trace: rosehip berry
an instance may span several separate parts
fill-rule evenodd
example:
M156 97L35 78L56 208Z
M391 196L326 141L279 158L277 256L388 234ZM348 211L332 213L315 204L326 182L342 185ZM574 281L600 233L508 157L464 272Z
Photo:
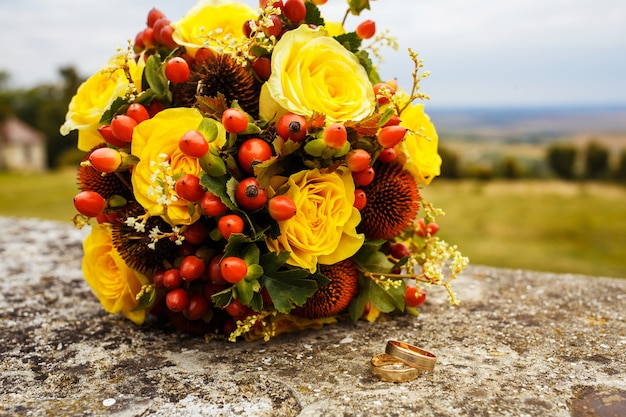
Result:
M358 209L360 211L364 208L367 202L367 199L365 191L361 189L357 189L354 194L355 196L354 207Z
M265 56L262 56L255 59L252 64L252 68L255 74L259 79L261 81L266 81L270 78L271 74L271 61L269 57Z
M265 189L261 188L256 178L257 177L250 177L243 180L236 186L235 197L239 206L246 210L253 211L263 207L267 201L267 193Z
M356 29L356 33L359 38L364 39L368 39L374 36L376 30L376 26L374 21L370 20L367 20L358 25Z
M209 149L209 145L204 135L200 132L196 130L188 130L180 139L178 144L181 151L186 155L190 157L197 158L204 156Z
M368 152L363 149L353 149L345 157L347 168L354 172L362 171L368 168L371 162L371 156Z
M215 284L220 285L224 285L228 283L223 277L221 273L220 263L222 256L221 254L213 257L209 263L207 267L207 276L210 281Z
M306 120L303 116L292 113L287 113L280 118L276 126L278 135L285 140L291 139L296 142L300 142L304 140L306 136Z
M360 186L366 186L370 184L373 180L375 175L375 170L371 167L370 167L362 171L356 172L352 172L352 176L355 183Z
M268 210L270 215L274 220L279 221L284 221L289 219L293 217L297 212L297 208L294 201L290 197L282 195L277 195L270 199L268 205Z
M272 15L268 18L272 21L272 26L267 27L263 27L263 31L268 38L273 36L274 38L278 39L281 35L283 31L283 24L279 16L275 15ZM276 8L276 3L274 5ZM282 6L282 1L281 4Z
M205 215L213 217L219 216L225 213L229 208L222 202L221 198L209 191L206 191L200 201L200 205L203 212Z
M128 108L125 114L135 120L138 124L150 118L150 115L146 107L139 103L132 103Z
M189 64L183 58L179 57L175 57L166 62L165 73L166 77L171 83L177 84L185 82L189 79L190 75L190 71Z
M86 191L82 191L75 196L73 201L76 209L79 213L87 217L95 217L102 213L106 207L107 204L105 199L98 193L94 191L84 190Z
M390 252L390 255L396 259L400 259L406 256L410 256L410 251L408 247L408 246L403 243L399 242L394 244L393 245Z
M163 40L161 37L161 30L166 26L170 26L171 22L168 18L164 17L160 17L162 18L157 19L152 27L154 31L154 34L155 42L162 45L164 44Z
M317 6L326 4L328 0L310 0L313 4Z
M190 174L185 174L180 178L176 181L175 188L176 193L182 198L188 201L193 202L201 199L205 193L204 189L200 183L200 179L196 175Z
M150 48L154 46L155 45L154 30L152 27L146 27L141 33L141 39L143 44L145 48Z
M196 63L201 63L208 62L214 59L216 57L215 56L212 50L208 48L199 48L196 52L194 59Z
M247 128L248 124L248 118L245 112L237 108L229 108L224 111L222 117L222 123L226 131L230 133L238 133L242 132Z
M249 38L252 34L252 29L253 25L258 26L258 23L253 19L249 19L244 22L242 28L243 33L246 38Z
M223 259L220 264L220 270L223 277L228 283L234 284L244 279L247 273L248 268L244 260L241 258L231 256Z
M241 303L238 299L233 299L225 308L226 312L232 317L237 318L241 317L247 311L247 307Z
M116 115L111 122L111 130L114 136L119 140L125 142L132 142L132 135L137 123L134 119L129 116L125 115Z
M207 226L202 222L198 221L185 227L182 233L185 239L185 241L195 245L201 244L207 236Z
M178 268L172 268L165 271L163 277L163 285L166 289L170 290L178 288L182 285L182 277Z
M377 139L378 143L382 146L386 148L393 148L403 140L407 132L407 128L402 126L396 125L398 126L390 126L384 127L378 132Z
M283 13L286 18L291 21L296 23L300 22L305 19L307 10L303 0L286 0L284 3Z
M178 47L178 45L173 38L174 28L169 24L163 26L160 30L158 38L163 46L170 49L174 49Z
M190 294L187 307L183 311L183 315L189 320L196 320L200 319L208 312L209 308L209 304L203 295L198 293Z
M101 172L108 173L114 172L118 169L122 162L122 158L120 154L117 150L106 147L98 148L92 151L89 156L89 160L92 167Z
M424 303L426 298L426 294L423 289L419 289L419 290L415 287L406 287L404 298L406 305L410 307L415 307L419 306Z
M190 255L183 258L179 267L181 278L182 276L183 280L190 281L195 280L201 277L204 273L205 269L205 265L203 260L198 257L194 255Z
M324 129L323 134L323 139L325 144L330 147L335 149L339 149L346 143L347 139L347 133L346 129L344 125L340 123L332 123Z
M187 256L193 255L195 254L197 250L197 246L193 244L186 240L184 240L180 245L176 245L177 247L177 253L178 257L182 257L183 258Z
M177 288L168 292L166 296L166 304L169 309L174 312L180 312L187 308L189 302L189 298L188 294L186 290L182 288Z
M133 45L133 51L138 54L138 53L142 52L145 48L145 44L143 40L143 30L136 34L136 36Z
M235 214L227 214L219 219L217 224L218 230L227 241L232 233L242 233L244 229L244 223L241 217Z
M417 220L416 233L418 236L423 237L432 236L436 234L439 229L438 223L434 222L430 222L427 224L425 223L425 219L421 218Z
M153 274L152 280L154 285L158 288L164 288L163 281L164 276L165 272L164 270L159 270Z
M395 113L385 124L383 127L399 125L401 122L401 120Z
M165 108L165 106L158 100L152 100L148 106L148 112L150 115L150 117L154 117L155 113L156 114Z
M380 153L378 157L378 158L381 162L386 163L393 161L396 157L396 152L394 148L384 148Z
M237 156L240 167L245 171L251 174L254 173L254 166L271 158L272 154L272 147L265 141L258 138L251 138L242 143L238 150Z
M118 139L112 132L111 126L107 125L103 125L98 128L98 131L106 142L114 146L119 147L125 147L128 143Z
M155 23L158 19L163 18L166 16L163 12L156 8L152 8L149 12L147 16L147 26L149 27L153 27Z
M376 99L380 105L385 104L389 102L389 96L393 96L395 94L395 90L390 84L386 83L378 83L373 86Z

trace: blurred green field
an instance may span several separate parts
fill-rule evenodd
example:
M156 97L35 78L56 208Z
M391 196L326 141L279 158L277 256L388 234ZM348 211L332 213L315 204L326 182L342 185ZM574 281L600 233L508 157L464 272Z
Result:
M558 272L567 272L601 276L626 277L626 188L610 184L533 180L480 182L471 180L451 181L437 179L421 192L426 200L445 210L446 215L438 219L441 236L458 245L460 250L475 264ZM0 173L0 216L36 217L69 222L74 213L72 198L77 193L74 170L28 175Z

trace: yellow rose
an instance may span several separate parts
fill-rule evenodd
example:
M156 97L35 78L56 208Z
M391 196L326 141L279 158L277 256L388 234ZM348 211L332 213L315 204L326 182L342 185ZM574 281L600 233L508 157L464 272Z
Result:
M333 264L349 258L357 252L363 244L364 236L355 231L361 220L360 212L353 206L355 186L349 171L341 169L331 173L322 173L318 169L299 171L288 179L289 188L286 194L295 202L297 210L296 215L288 220L279 222L281 234L277 239L268 238L266 242L269 249L276 252L287 251L292 252L287 264L308 269L313 273L317 268L317 264Z
M84 241L84 254L82 269L86 280L106 311L115 314L120 313L137 324L143 323L146 314L145 310L132 311L138 304L136 297L143 285L149 284L149 280L143 275L128 267L112 244L111 234L108 227L100 224L93 226L91 231Z
M132 83L128 80L123 66L128 65L134 87L140 89L144 63L141 59L138 64L124 52L114 55L102 69L81 84L70 103L65 122L60 129L61 135L66 135L73 130L78 130L78 149L88 151L104 141L98 130L100 119L116 98L126 95Z
M247 5L236 2L228 2L217 0L205 0L200 2L190 10L183 19L172 24L174 28L173 39L179 44L184 46L193 57L198 49L206 46L219 49L219 45L215 40L222 41L227 45L231 39L238 41L244 40L243 26L246 21L257 19L257 13Z
M187 131L198 128L203 118L200 112L196 108L166 108L151 118L137 125L133 134L133 139L131 143L131 153L140 159L135 167L131 179L136 200L152 215L158 215L172 225L192 224L200 217L200 211L196 210L192 215L189 211L188 202L177 195L174 189L175 182L172 178L179 174L188 174L199 175L201 170L197 158L188 157L178 147L179 140ZM218 137L210 146L221 146L225 140L225 133L222 128Z
M328 120L333 122L351 120L358 121L373 113L375 106L375 98L373 88L366 72L355 55L347 50L321 27L313 29L304 24L296 29L285 33L273 50L271 61L271 76L264 86L265 91L261 93L260 101L261 115L269 120L280 115L279 107L283 112L287 111L310 117L314 112L325 114Z
M407 107L400 116L401 125L409 129L404 140L396 147L400 152L400 161L405 164L405 168L411 172L417 181L427 185L431 182L434 177L440 175L440 169L442 161L437 151L438 145L438 136L434 126L427 115L424 112L424 104L414 104Z

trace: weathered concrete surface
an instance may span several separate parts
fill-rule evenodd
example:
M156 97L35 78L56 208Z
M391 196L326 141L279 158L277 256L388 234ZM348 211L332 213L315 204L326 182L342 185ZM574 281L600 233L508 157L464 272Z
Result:
M148 325L140 328L122 318L105 314L80 275L82 231L58 223L0 218L0 263L3 273L0 279L0 411L1 415L80 416L401 416L410 415L433 416L571 416L626 416L626 280L540 273L473 266L454 285L463 304L457 308L448 307L443 290L432 289L419 317L403 316L372 323L342 323L317 331L280 336L268 343L207 342ZM415 344L438 355L437 368L409 383L395 384L377 381L369 372L368 362L372 356L383 351L387 340L393 338Z

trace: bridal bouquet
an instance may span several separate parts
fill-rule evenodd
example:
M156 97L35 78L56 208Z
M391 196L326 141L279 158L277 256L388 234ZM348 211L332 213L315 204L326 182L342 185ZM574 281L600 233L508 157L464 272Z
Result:
M458 303L449 284L467 265L467 259L438 236L435 217L443 213L421 199L420 190L441 172L437 132L424 111L419 84L424 75L421 59L409 49L414 66L412 87L404 91L395 80L382 81L372 60L379 57L380 46L395 44L387 34L377 35L375 21L361 21L353 31L324 19L318 7L326 1L265 0L257 11L239 2L202 0L180 20L173 23L157 9L150 10L146 25L126 49L116 52L102 69L85 81L72 99L61 133L78 130L78 148L86 153L77 173L80 192L74 198L76 226L92 225L84 244L83 273L106 312L120 313L139 325L150 315L181 330L230 340L268 338L283 332L319 327L343 318L375 320L380 313L416 312L429 285L446 287L452 304ZM370 2L349 0L346 15L359 16Z

